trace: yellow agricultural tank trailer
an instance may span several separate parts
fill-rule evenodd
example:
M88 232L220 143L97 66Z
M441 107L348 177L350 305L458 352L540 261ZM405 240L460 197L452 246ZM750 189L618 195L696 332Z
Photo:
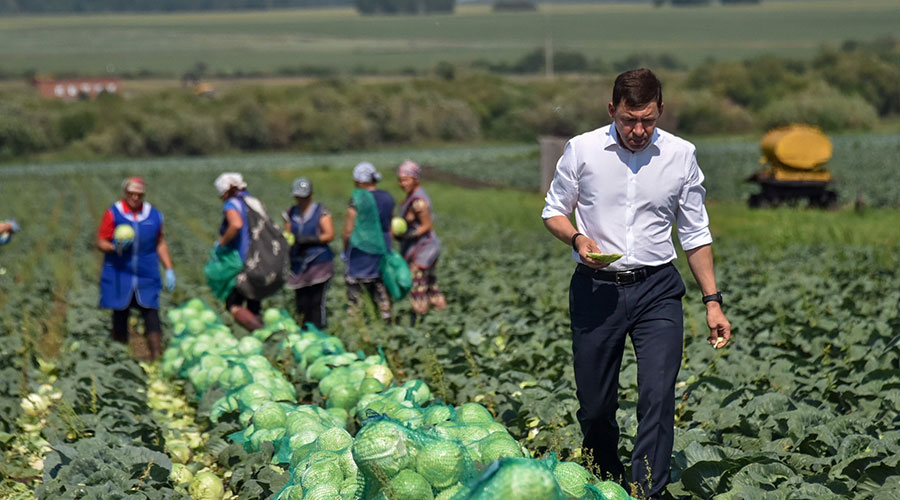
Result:
M783 203L794 204L802 200L807 200L810 206L826 208L833 207L837 201L836 193L827 189L832 180L830 171L824 166L832 157L832 143L819 129L811 126L794 124L770 130L762 139L760 144L763 155L760 161L766 166L746 180L760 184L762 191L749 197L748 204L752 207L763 207L776 206Z

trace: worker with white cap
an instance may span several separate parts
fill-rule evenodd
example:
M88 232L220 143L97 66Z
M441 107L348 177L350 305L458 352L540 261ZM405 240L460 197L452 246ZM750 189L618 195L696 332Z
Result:
M139 177L128 177L122 185L124 196L106 210L97 234L96 246L105 254L100 283L100 307L112 309L112 339L126 345L129 339L128 320L130 309L137 308L143 317L150 360L155 359L161 355L162 339L159 316L159 295L163 284L159 270L160 262L165 269L165 283L167 290L173 291L176 281L168 247L163 234L163 214L144 199L146 182Z
M214 186L220 198L224 203L223 208L224 216L219 231L220 236L216 243L216 247L228 250L237 250L240 255L242 261L246 262L251 238L245 198L249 196L247 189L247 184L240 173L226 172L218 176L214 182ZM261 306L261 301L252 299L245 296L235 287L228 296L225 301L226 308L236 321L250 331L262 328L263 324L260 318Z
M365 292L374 300L382 319L389 322L392 318L390 296L382 280L380 266L382 257L391 247L391 220L396 202L389 193L376 187L382 176L370 162L361 162L352 170L355 186L342 233L345 252L346 266L345 278L351 313L357 311Z
M335 235L331 213L324 207L312 199L313 190L311 181L305 177L299 177L292 183L292 195L297 202L283 213L285 232L293 237L290 258L291 271L287 279L287 287L295 291L295 302L298 313L303 319L321 329L327 326L325 303L327 289L334 272L333 253L328 244L333 240Z

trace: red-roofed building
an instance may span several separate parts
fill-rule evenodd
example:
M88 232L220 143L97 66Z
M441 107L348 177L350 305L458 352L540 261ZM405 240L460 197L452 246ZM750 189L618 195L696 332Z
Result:
M75 99L81 97L86 97L93 98L103 92L114 93L118 93L121 87L119 79L110 77L102 78L69 78L59 79L40 77L34 80L33 84L38 90L42 97L46 98L69 99Z

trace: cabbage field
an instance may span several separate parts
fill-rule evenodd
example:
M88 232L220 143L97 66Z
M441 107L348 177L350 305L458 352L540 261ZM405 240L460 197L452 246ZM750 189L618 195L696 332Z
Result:
M16 217L23 228L0 252L0 499L350 498L627 498L593 475L591 460L580 452L568 315L568 283L573 267L567 246L553 240L540 223L541 195L536 193L537 151L533 146L489 146L330 155L278 155L70 164L0 166L0 219ZM900 198L898 174L886 161L900 151L896 139L878 135L837 138L835 162L844 208L828 212L794 209L751 211L744 206L745 188L738 179L759 165L750 141L699 142L701 163L707 175L719 282L734 329L734 342L720 352L709 348L698 290L682 258L676 262L686 281L684 361L677 386L676 437L669 496L681 499L900 499ZM451 306L411 324L408 303L395 304L396 326L346 315L344 283L336 279L328 293L329 326L321 332L297 324L288 290L266 301L266 328L250 335L230 320L205 286L202 270L222 213L211 181L222 171L239 170L272 213L290 205L290 182L301 173L313 179L315 197L342 223L352 184L349 167L368 158L386 175L385 188L400 197L390 170L407 156L423 163L433 180L425 183L436 205L436 228L445 245L438 278ZM159 363L143 363L108 338L109 312L97 309L100 255L92 246L102 212L118 197L121 179L136 173L147 180L147 200L161 209L179 286L161 297L167 349ZM630 456L636 430L636 364L628 347L621 376L621 457ZM861 212L851 208L858 187L870 203Z

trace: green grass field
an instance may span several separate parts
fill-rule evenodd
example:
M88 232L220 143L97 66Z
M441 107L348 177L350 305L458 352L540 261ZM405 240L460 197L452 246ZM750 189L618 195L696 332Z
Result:
M20 16L0 18L0 70L15 74L31 69L43 73L76 72L83 74L148 71L179 75L201 60L214 73L256 72L273 73L282 68L317 66L346 71L362 68L391 72L407 68L425 69L440 61L464 63L479 59L495 62L511 62L544 43L549 35L555 48L581 51L589 57L611 62L635 53L670 53L689 65L708 59L737 59L760 54L808 58L823 45L836 45L847 39L868 40L896 34L900 19L900 4L893 0L811 0L807 1L766 1L756 6L689 8L657 8L647 5L591 4L541 6L539 12L492 14L487 6L461 6L454 15L375 17L361 17L351 9L155 15Z

